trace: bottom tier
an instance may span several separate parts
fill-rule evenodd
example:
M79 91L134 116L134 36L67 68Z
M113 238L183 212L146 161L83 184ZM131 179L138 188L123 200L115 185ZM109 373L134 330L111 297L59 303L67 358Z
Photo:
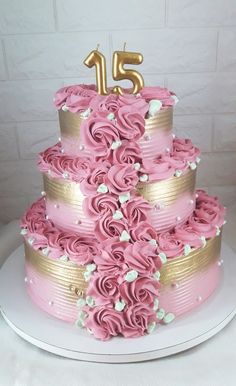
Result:
M159 310L162 314L172 312L175 316L179 316L196 308L210 296L218 286L220 279L222 263L220 259L221 236L217 236L208 240L204 248L199 248L193 251L187 256L182 256L169 261L160 269L160 283ZM85 268L70 262L49 259L34 249L25 241L26 273L26 281L28 293L34 302L42 309L48 313L67 322L73 323L77 320L78 314L77 300L86 294L87 283L84 279Z

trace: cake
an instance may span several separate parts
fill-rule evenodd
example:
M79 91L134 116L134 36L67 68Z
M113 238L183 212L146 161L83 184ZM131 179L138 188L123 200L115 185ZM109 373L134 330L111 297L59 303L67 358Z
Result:
M44 188L41 198L28 209L21 221L21 233L24 237L25 253L25 281L28 294L35 304L50 315L85 329L97 339L106 340L115 336L129 338L142 336L172 322L177 318L195 310L214 292L220 282L222 261L220 257L221 237L225 211L217 197L210 196L204 191L195 189L197 168L200 161L200 150L188 139L177 138L172 132L173 110L179 98L172 92L162 87L143 87L136 96L127 92L122 95L113 94L99 95L94 85L76 85L63 88L56 92L54 102L58 111L61 135L58 143L39 154L38 166L43 175Z

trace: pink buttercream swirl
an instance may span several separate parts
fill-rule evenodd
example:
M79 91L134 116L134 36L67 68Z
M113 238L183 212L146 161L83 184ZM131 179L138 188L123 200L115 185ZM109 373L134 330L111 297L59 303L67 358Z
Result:
M89 296L90 296L94 299L96 307L98 305L100 305L108 304L112 301L114 303L118 300L120 295L119 286L119 276L114 275L114 273L109 273L103 274L102 275L101 272L97 273L96 273L92 276L90 285L86 293L88 297Z
M134 188L137 184L139 180L137 172L132 166L133 165L125 164L115 164L108 170L107 177L107 182L109 189L109 191L115 194L120 194L133 190Z
M75 113L83 111L87 109L92 99L97 96L96 85L85 85L75 85L64 87L58 90L55 95L54 102L55 106L58 110L65 106L72 112Z
M101 245L101 253L95 257L94 261L97 265L98 272L116 275L121 274L127 271L128 267L125 261L124 253L126 249L130 244L127 242L117 241L117 238L111 238L104 241Z
M150 210L151 212L150 204L146 200L141 197L136 196L138 197L133 197L133 199L128 201L122 205L122 211L128 223L129 227L135 227L142 222L148 221L150 220L149 215Z
M117 115L117 125L119 129L120 137L124 139L132 140L136 141L142 137L145 131L145 121L143 115L138 111L134 105L124 105L118 110Z
M98 189L101 184L107 184L107 179L108 181L107 175L109 171L111 166L109 162L106 161L101 164L98 164L94 163L90 170L90 174L88 174L86 178L81 181L80 187L82 192L85 196L96 195Z
M167 107L175 105L175 100L171 97L176 94L170 91L166 88L158 87L144 87L141 91L140 93L143 98L145 98L146 101L149 101L154 99L156 100L160 100L162 103L163 107Z
M131 338L138 337L143 335L147 332L148 326L150 323L155 322L157 321L156 312L152 310L152 308L144 303L140 302L130 306L126 308L128 309L124 312L124 318L126 323L122 333L126 338Z
M138 241L133 244L129 244L124 253L125 260L129 267L135 270L140 274L145 276L146 274L151 275L161 268L161 261L158 254L156 247L150 244L145 241Z
M174 232L165 232L158 235L158 243L159 249L160 251L165 253L167 257L167 258L171 258L184 255L183 254L184 248L184 244L182 240L177 238Z
M160 286L159 282L153 278L147 277L138 277L135 281L131 282L124 282L120 285L119 290L121 297L129 307L129 305L134 305L138 303L142 303L152 308L153 308L154 304L154 300L159 296L158 290Z
M96 236L99 241L103 241L107 239L115 237L119 238L123 231L128 231L128 227L127 224L124 219L120 220L118 220L114 219L112 215L110 213L106 213L100 218L96 221L95 226L94 232Z
M118 198L113 195L102 194L98 194L96 195L88 196L84 199L83 204L83 210L86 216L96 221L97 220L103 216L104 214L108 213L111 215L117 210L119 209L119 205L117 199Z

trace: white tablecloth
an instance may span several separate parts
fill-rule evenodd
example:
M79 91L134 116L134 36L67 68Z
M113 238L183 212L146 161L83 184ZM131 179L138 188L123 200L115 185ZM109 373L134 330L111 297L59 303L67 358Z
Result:
M26 342L15 334L0 316L0 386L131 386L204 386L236 386L236 318L224 329L208 341L192 349L173 356L147 362L128 364L99 364L72 360L59 357L41 350ZM19 245L20 239L17 233L17 222L12 222L0 232L0 263ZM235 249L235 227L229 222L225 238L228 243Z

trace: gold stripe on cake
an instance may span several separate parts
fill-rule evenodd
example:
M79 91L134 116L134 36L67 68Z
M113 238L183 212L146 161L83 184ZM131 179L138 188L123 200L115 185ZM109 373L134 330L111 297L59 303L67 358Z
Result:
M137 189L139 194L141 195L148 201L152 204L158 203L162 203L166 206L173 204L181 195L187 192L193 193L195 190L196 170L189 169L188 171L179 177L172 177L168 179L155 182L147 183L139 183Z
M173 283L177 283L192 275L205 270L210 265L218 259L220 255L221 241L221 236L217 236L207 241L205 247L200 248L196 249L191 252L186 256L182 256L178 258L174 258L173 260L169 259L166 264L163 265L160 271L160 282L165 286L169 285Z
M170 108L164 109L159 111L155 117L151 117L145 120L145 134L152 134L156 132L168 132L172 130L173 118L173 107L168 107ZM82 123L86 118L85 118L78 113L74 113L67 111L59 110L58 112L59 116L59 120L60 128L62 136L67 137L72 137L79 138L80 132L80 127Z
M41 275L46 277L52 281L53 281L57 290L57 295L62 301L65 299L73 303L79 296L84 296L88 283L84 279L83 273L85 272L85 267L76 265L76 264L69 261L65 262L58 260L54 260L48 257L43 256L42 252L34 250L26 241L25 244L25 252L26 262L36 271Z
M44 188L46 195L49 199L56 200L71 204L72 205L81 206L84 199L84 195L82 193L80 189L80 184L72 181L62 180L50 178L45 174L43 176Z
M72 137L79 137L80 131L80 126L82 122L86 119L82 117L81 114L77 113L73 113L69 111L66 112L62 110L58 110L59 118L59 123L61 132L63 136Z

